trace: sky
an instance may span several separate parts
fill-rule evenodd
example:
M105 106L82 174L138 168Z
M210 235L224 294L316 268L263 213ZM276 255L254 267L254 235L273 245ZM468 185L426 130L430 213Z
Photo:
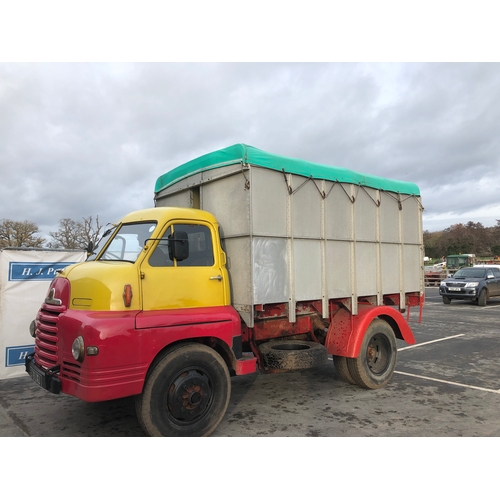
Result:
M155 179L171 169L198 156L240 142L265 151L418 184L422 195L424 231L439 231L456 223L479 222L489 228L500 218L500 64L496 62L462 62L457 54L426 51L421 55L409 50L406 63L403 52L375 52L362 59L364 49L328 59L324 50L309 51L310 59L286 50L280 60L279 52L262 46L254 53L227 51L236 35L255 38L254 30L237 29L224 39L226 51L218 52L218 38L213 52L167 53L163 59L146 47L138 57L130 40L124 51L114 51L112 43L86 48L76 43L65 53L61 39L56 51L51 37L44 46L42 37L24 45L18 50L0 52L0 219L35 221L44 237L57 230L60 218L98 217L101 223L114 222L132 210L153 206ZM203 36L195 47L204 47ZM121 31L117 39L127 40ZM43 33L53 32L45 25Z

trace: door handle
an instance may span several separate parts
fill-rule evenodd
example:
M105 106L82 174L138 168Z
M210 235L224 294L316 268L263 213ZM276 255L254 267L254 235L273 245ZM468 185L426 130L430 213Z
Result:
M208 279L212 280L218 280L219 282L222 281L222 276L218 275L219 276L213 276Z

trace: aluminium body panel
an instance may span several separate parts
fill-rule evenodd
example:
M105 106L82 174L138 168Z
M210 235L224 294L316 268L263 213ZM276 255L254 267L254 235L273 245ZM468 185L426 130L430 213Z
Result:
M302 239L294 238L292 246L293 250L293 267L291 270L291 277L293 280L293 293L290 295L295 302L300 301L320 300L323 295L323 280L322 278L324 274L322 262L322 241L319 239Z
M335 240L328 240L326 243L326 262L327 296L329 298L353 298L355 294L355 288L353 268L354 268L353 258L354 254L353 249L355 244L351 241Z
M256 304L267 304L288 302L290 295L290 283L288 276L290 265L290 253L288 247L286 238L281 238L259 237L257 236L252 239L253 259L253 266L249 267L253 272L252 280L253 282L253 299Z
M213 213L220 223L224 247L227 252L233 304L249 327L253 326L255 305L288 302L289 321L295 321L295 306L298 301L323 301L323 318L328 315L327 299L350 299L351 311L356 314L358 297L368 297L380 304L386 294L399 294L404 308L404 293L423 292L423 251L420 196L404 195L355 185L305 177L253 165L239 164L199 173L163 189L155 195L156 206L172 206L180 202L186 206L198 202L200 208Z

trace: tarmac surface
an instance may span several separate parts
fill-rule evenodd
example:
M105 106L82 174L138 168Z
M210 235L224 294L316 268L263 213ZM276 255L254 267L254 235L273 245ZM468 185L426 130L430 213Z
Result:
M492 299L485 308L466 301L452 301L451 305L444 305L435 288L427 288L422 324L417 323L417 311L413 311L410 323L418 344L412 347L398 341L398 361L393 378L385 388L373 391L347 384L338 379L332 362L315 369L270 375L256 374L233 378L231 400L225 417L214 433L214 437L281 436L323 437L412 436L500 436L500 345L499 338L500 298ZM27 375L0 381L0 437L36 436L41 437L110 437L145 436L135 417L134 397L100 403L87 403L66 395L53 395L40 388Z

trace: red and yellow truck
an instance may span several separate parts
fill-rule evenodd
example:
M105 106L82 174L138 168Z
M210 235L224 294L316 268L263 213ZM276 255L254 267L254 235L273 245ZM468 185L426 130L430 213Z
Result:
M90 403L135 395L137 416L146 433L153 436L203 436L212 433L224 416L231 394L230 378L259 371L267 373L309 368L326 362L330 354L340 379L372 390L386 386L395 370L398 340L416 343L408 322L411 307L416 306L420 322L423 300L423 269L422 208L419 189L413 183L391 180L338 168L270 154L247 145L239 144L201 156L162 175L155 183L155 207L130 213L107 230L98 245L90 250L87 261L67 267L52 282L31 330L36 350L26 358L26 370L36 383L53 393L67 393Z

